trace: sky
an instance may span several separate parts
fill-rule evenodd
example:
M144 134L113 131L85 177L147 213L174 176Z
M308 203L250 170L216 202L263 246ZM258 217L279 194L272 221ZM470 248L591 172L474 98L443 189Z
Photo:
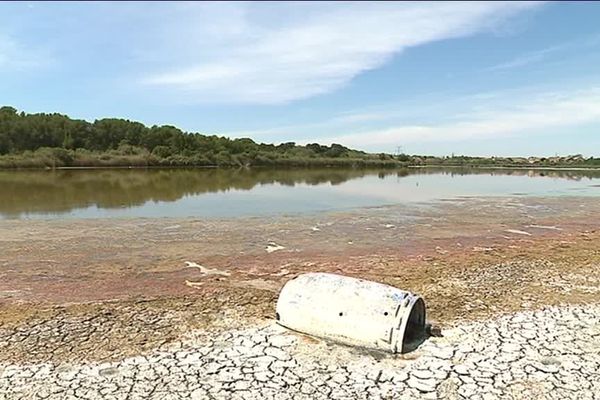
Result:
M438 2L347 2L321 3L297 2L242 2L0 2L0 105L9 105L26 112L57 112L88 120L116 117L140 121L148 125L172 124L187 131L235 137L250 137L258 142L335 143L372 152L442 155L539 156L578 154L600 157L600 3L590 2Z

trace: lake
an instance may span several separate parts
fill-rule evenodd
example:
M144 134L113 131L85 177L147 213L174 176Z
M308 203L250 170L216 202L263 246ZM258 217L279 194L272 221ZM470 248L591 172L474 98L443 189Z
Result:
M407 203L424 202L470 196L600 196L600 170L459 169L417 168L390 170L337 169L256 169L121 169L26 171L0 171L0 219L33 218L111 218L134 217L226 217L308 213Z

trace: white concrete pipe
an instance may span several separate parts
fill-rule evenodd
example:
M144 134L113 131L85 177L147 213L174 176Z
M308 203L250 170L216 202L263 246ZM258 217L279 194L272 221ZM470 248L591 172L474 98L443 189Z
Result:
M425 331L425 303L421 297L384 284L328 273L306 273L287 282L280 293L276 309L276 316L278 323L290 329L312 335L351 345L383 350L394 353L411 351L422 339Z

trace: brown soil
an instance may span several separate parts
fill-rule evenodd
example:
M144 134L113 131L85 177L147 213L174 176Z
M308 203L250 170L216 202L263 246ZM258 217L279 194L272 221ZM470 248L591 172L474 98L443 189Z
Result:
M272 317L279 288L294 275L309 271L328 271L375 280L420 293L427 302L429 318L445 325L513 311L567 303L591 303L600 301L600 202L592 198L523 199L498 198L494 199L467 199L406 207L387 207L321 215L208 221L158 219L51 221L0 221L0 350L0 360L111 359L144 352L175 340L192 328L217 329L235 327ZM231 274L205 274L198 268L186 268L185 261L192 261L212 270ZM270 253L264 250L271 241L286 248Z

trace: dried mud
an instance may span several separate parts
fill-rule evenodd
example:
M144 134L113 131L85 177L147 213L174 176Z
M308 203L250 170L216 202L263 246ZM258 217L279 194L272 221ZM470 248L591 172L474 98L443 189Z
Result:
M205 331L207 336L228 330L254 326L272 318L278 291L287 280L300 273L310 271L328 271L380 281L421 294L427 302L429 319L444 327L547 306L598 303L600 287L600 202L593 198L514 198L469 198L408 206L382 207L327 214L215 220L147 219L44 221L0 221L0 362L112 361L145 353L177 341L190 330Z

